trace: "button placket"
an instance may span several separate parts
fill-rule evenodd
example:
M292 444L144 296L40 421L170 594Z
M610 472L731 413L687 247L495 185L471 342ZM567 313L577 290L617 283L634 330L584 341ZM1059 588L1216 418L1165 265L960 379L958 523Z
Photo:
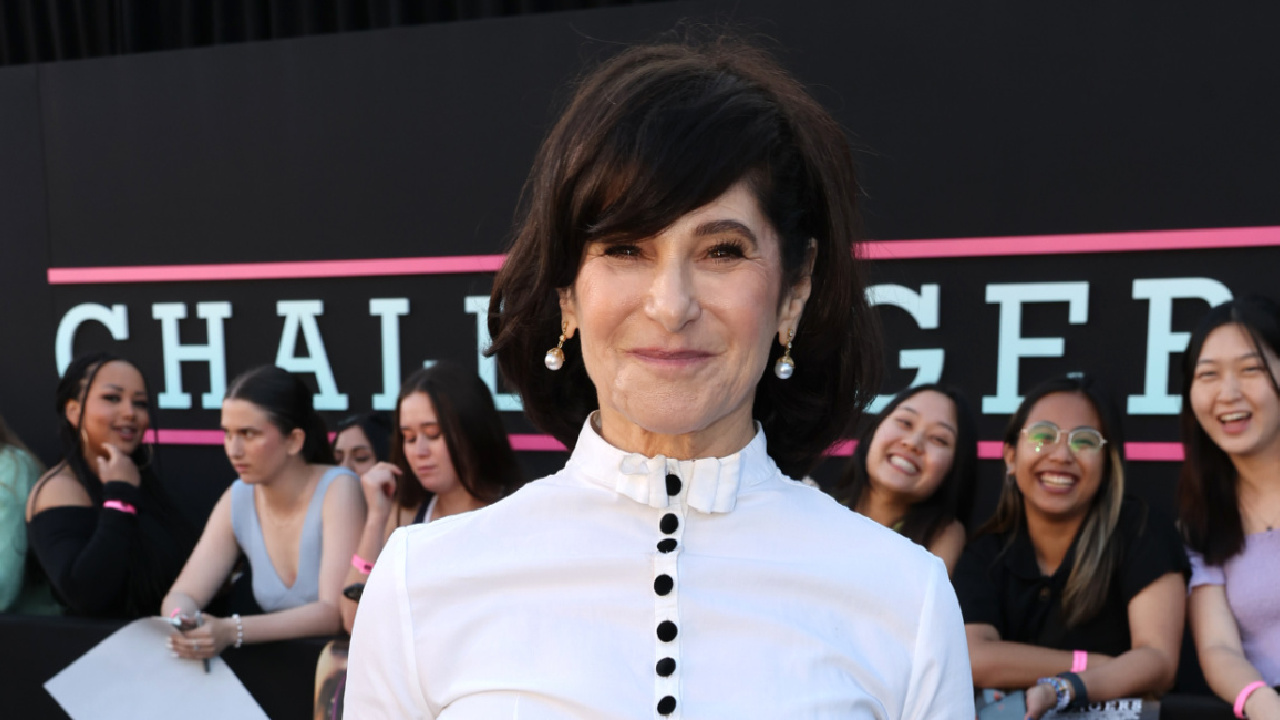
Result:
M676 462L670 459L665 480L669 503L659 518L657 550L653 557L653 581L651 591L655 600L655 688L654 701L655 717L671 720L680 717L679 687L680 635L678 604L678 564L686 517L684 498L685 482L681 480Z

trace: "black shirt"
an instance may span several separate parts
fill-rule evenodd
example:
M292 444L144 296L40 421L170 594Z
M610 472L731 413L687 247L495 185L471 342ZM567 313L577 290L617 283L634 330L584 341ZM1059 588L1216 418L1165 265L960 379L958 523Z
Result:
M1173 571L1189 576L1189 565L1179 536L1172 522L1136 498L1125 497L1115 533L1120 544L1120 562L1111 579L1105 603L1094 616L1071 628L1065 626L1060 599L1075 561L1077 536L1054 575L1045 577L1039 569L1034 548L1024 525L1010 539L1009 535L980 535L967 545L956 567L953 582L966 624L988 624L996 627L1001 639L1057 649L1096 652L1114 656L1131 649L1128 610L1129 602L1156 579Z
M47 509L34 516L28 526L29 543L49 579L58 599L69 607L72 614L99 618L132 619L159 613L161 601L176 578L192 549L193 541L182 532L175 533L172 518L168 523L159 517L155 500L138 488L122 481L111 481L102 485L101 500L94 498L94 506L64 506ZM136 514L100 507L104 500L116 500L134 506Z

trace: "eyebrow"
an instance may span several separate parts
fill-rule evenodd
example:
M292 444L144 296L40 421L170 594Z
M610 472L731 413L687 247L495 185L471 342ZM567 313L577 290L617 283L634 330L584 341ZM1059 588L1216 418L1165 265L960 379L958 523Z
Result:
M944 421L938 421L938 424L949 430L954 434L958 435L958 431L951 424ZM918 416L920 413L914 409L904 404L898 406L898 409L907 411Z
M754 245L758 245L758 240L754 232L746 225L740 221L729 219L721 219L702 224L696 227L693 233L695 237L703 237L721 234L739 234L743 236Z
M1252 351L1233 358L1227 358L1226 361L1235 360L1237 361L1253 359L1261 359L1261 355L1255 351ZM1197 360L1197 365L1209 363L1216 363L1225 361L1215 358L1205 358L1203 357Z

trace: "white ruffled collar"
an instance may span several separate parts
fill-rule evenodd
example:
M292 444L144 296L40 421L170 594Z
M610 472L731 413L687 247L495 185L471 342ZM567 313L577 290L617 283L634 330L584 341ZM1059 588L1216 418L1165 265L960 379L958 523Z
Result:
M765 436L758 423L755 436L742 450L724 457L701 458L693 460L678 460L663 456L647 457L638 453L627 453L607 443L594 428L589 417L580 434L568 464L575 466L593 483L615 491L637 502L661 509L682 502L703 513L729 513L735 508L738 496L747 489L777 476L780 472L767 452ZM674 496L668 495L667 474L674 474L681 479L681 491Z

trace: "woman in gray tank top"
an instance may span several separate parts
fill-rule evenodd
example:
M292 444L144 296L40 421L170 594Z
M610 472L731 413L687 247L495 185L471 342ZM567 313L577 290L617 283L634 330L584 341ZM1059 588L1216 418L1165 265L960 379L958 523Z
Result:
M351 471L334 465L323 421L314 410L311 392L298 378L274 366L260 366L237 377L226 394L222 410L225 451L239 477L219 500L190 559L162 604L161 614L185 620L185 631L175 633L168 642L176 657L206 660L230 646L340 632L339 598L346 569L364 523L365 505L358 479ZM226 580L241 551L251 566L254 598L267 614L244 618L203 616L200 612Z

